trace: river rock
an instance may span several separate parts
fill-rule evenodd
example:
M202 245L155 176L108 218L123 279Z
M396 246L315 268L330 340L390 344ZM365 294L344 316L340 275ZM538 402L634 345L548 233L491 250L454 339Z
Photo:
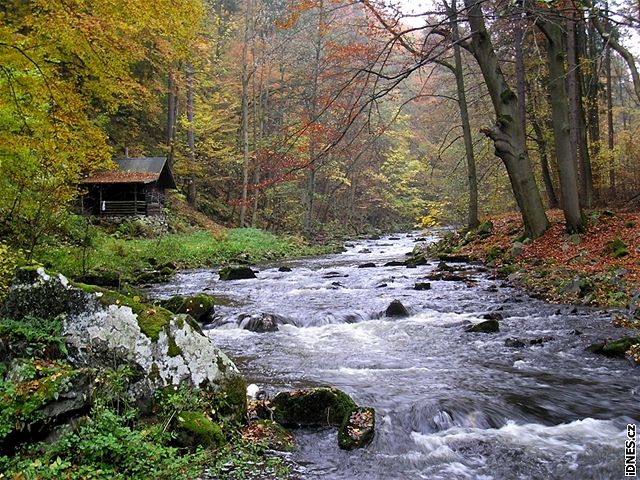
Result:
M394 237L389 237L388 240L393 241L401 240L401 238L396 236L392 236Z
M414 290L422 291L431 289L431 283L427 282L418 282L414 284Z
M278 268L279 273L280 272L292 272L292 268L286 266L282 266Z
M399 318L404 317L408 317L409 313L405 306L397 299L391 302L387 308L385 312L385 317L394 317Z
M472 325L468 326L465 330L466 332L477 333L494 333L499 331L499 322L496 320L486 320L479 323Z
M128 365L138 375L130 384L126 394L142 407L150 400L153 391L164 386L184 384L215 391L226 390L230 405L237 401L237 410L244 414L246 402L244 381L234 363L206 337L191 316L174 314L159 306L143 304L123 295L98 287L79 284L71 285L63 275L53 276L39 268L22 270L16 278L1 312L7 318L19 319L28 316L50 319L60 316L69 354L68 360L76 368L112 368L116 365Z
M338 444L341 449L347 450L351 450L364 447L372 441L375 433L375 410L370 407L359 407L352 410L345 418L338 432Z
M357 253L364 254L369 254L373 252L370 249L366 248L362 249Z
M503 314L499 312L495 311L494 312L490 312L482 315L482 318L486 320L496 320L498 321L503 320Z
M218 272L219 274L220 280L232 280L253 279L257 278L254 271L250 267L246 266L228 266L223 268Z
M173 430L174 438L175 443L180 447L193 449L200 446L206 448L215 447L219 447L225 444L226 440L224 434L219 426L209 418L200 412L190 411L182 411L176 417Z
M405 266L405 262L403 261L389 261L384 264L385 267L392 267L401 266Z
M274 420L285 426L341 426L344 420L357 406L350 396L338 389L330 387L320 387L308 389L296 390L289 392L282 392L276 395L271 403L274 413Z
M210 295L202 293L187 297L175 296L167 300L161 301L160 305L175 314L189 314L197 321L203 323L209 323L212 321L215 311L214 307L215 303L215 299Z
M521 255L524 251L524 244L521 242L515 241L512 245L510 251L510 256L514 258L515 258Z
M439 259L445 262L462 263L468 263L472 260L471 259L469 255L453 254L442 254L438 256Z
M271 420L266 419L251 422L242 429L242 439L250 443L258 445L267 445L268 448L276 451L287 452L295 451L296 448L293 436L291 433L279 424Z
M246 315L240 318L239 325L240 328L258 333L274 332L279 330L279 325L294 323L283 317L278 315L266 313L261 313L259 314Z
M376 266L376 264L371 262L366 262L368 263L361 264L357 267L360 268L375 268Z
M586 350L592 353L599 354L611 357L624 357L629 348L634 345L640 343L640 337L624 337L617 340L595 343L589 346Z
M504 343L505 346L511 348L523 348L527 345L526 344L525 342L519 339L515 338L507 338Z

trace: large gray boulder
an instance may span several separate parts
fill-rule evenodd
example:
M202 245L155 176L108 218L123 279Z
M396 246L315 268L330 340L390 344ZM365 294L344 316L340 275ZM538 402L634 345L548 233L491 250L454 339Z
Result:
M204 335L195 321L188 315L175 315L162 307L139 303L134 299L98 287L79 284L72 285L63 275L51 275L41 268L20 271L0 314L10 318L19 319L29 315L47 319L61 316L71 365L75 367L112 368L122 365L129 365L137 374L128 391L132 399L145 404L153 391L166 386L183 384L216 391L233 389L232 397L244 398L244 381L234 363Z

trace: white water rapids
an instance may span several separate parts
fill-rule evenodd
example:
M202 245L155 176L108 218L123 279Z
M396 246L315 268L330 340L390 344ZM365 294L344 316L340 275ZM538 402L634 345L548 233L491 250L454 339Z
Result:
M534 299L490 276L490 272L471 271L471 281L431 281L432 290L416 291L412 287L437 267L437 262L411 269L400 266L381 266L391 260L403 260L417 238L403 234L396 239L357 241L342 254L286 262L292 272L278 272L280 264L259 266L258 279L222 282L211 269L180 273L172 283L154 287L149 294L160 297L204 291L230 299L231 305L216 307L220 327L206 331L216 344L230 355L250 380L271 392L304 386L333 385L351 394L359 405L376 407L377 431L373 444L362 450L347 453L338 449L335 430L297 430L298 451L291 458L302 466L300 476L307 479L360 479L364 480L425 479L623 479L626 425L640 420L638 370L624 360L610 359L585 352L585 347L598 340L623 336L626 332L611 326L609 313L548 304ZM238 328L240 316L263 313L276 314L290 323L271 333L255 333ZM476 322L490 311L502 314L499 334L465 333L463 323ZM396 298L408 308L412 316L402 319L387 319L382 315L387 305ZM504 346L507 338L523 339L528 345L520 348ZM374 268L356 268L367 261L378 265Z

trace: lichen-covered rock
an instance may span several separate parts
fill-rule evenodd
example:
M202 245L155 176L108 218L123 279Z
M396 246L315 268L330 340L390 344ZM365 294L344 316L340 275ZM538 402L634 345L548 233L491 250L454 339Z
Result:
M309 389L296 390L289 392L282 392L275 396L271 403L274 414L274 420L285 426L340 426L348 414L357 406L348 394L338 389L329 387L320 387Z
M257 420L246 425L242 430L242 439L250 443L259 444L266 444L268 448L277 451L290 452L295 451L296 448L292 434L279 424L271 420Z
M177 415L176 424L174 428L175 440L180 447L194 448L198 446L206 447L218 447L223 445L226 441L225 437L219 425L200 412L184 411Z
M351 450L364 447L372 441L375 434L375 410L370 407L358 407L353 410L345 418L338 432L338 444L341 449L347 450Z
M257 278L254 272L250 267L246 266L228 266L221 269L219 273L220 280L233 280L252 279Z
M498 320L493 319L491 320L486 320L476 324L466 327L465 330L466 332L475 333L494 333L499 331L499 324Z
M159 387L182 384L218 391L235 378L241 378L238 368L202 332L193 318L187 315L175 315L162 307L138 303L139 299L129 297L97 287L82 285L73 286L62 276L51 276L42 269L22 273L11 289L3 313L10 318L21 318L28 315L52 318L60 315L63 320L63 329L69 354L69 360L75 367L110 368L121 365L129 365L137 375L128 390L130 397L139 403L148 401L151 393ZM242 390L241 407L246 404L244 386Z
M394 318L408 317L409 313L405 306L397 299L391 302L387 308L385 312L385 317L396 317Z

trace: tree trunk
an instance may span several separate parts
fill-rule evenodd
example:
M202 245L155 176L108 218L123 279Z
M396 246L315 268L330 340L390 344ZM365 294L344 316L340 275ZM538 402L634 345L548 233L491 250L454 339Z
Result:
M542 129L537 118L533 117L531 121L536 137L536 142L540 157L541 167L543 180L548 201L549 208L557 208L559 204L555 191L549 165L546 143Z
M467 228L471 230L475 228L479 225L478 211L478 192L476 167L473 148L473 143L466 97L461 49L459 45L459 33L456 0L452 0L450 10L451 29L454 48L454 53L455 65L454 70L456 81L458 102L460 111L467 165L468 187L469 199L467 223Z
M167 85L167 128L165 134L165 143L169 147L168 162L171 167L173 163L173 151L176 126L177 112L177 105L176 84L172 73L169 73Z
M611 50L608 45L605 49L605 55L604 66L606 77L606 105L607 127L607 135L609 175L609 200L615 200L617 195L616 180L616 175L614 163L614 149L615 145L614 138L613 109L613 91L611 69Z
M560 184L561 204L564 214L567 231L571 233L583 231L582 220L577 184L576 163L571 146L569 108L567 100L568 96L565 84L566 73L564 65L565 57L563 43L563 33L559 15L554 15L549 20L540 18L536 24L547 37L547 52L549 72L549 88L558 172Z
M241 105L242 115L242 149L243 153L242 184L242 189L240 210L239 225L241 229L245 226L245 219L247 207L248 188L249 166L249 108L248 101L250 76L248 62L248 51L249 45L252 4L251 0L247 4L245 15L244 37L243 41L241 83L242 81Z
M310 133L309 150L309 165L307 169L306 176L305 211L303 225L303 229L306 236L311 236L313 228L313 215L315 195L317 160L317 135L314 128ZM320 0L318 8L318 23L317 27L311 88L309 102L309 117L312 122L317 121L317 102L320 67L320 60L323 46L324 10L323 0Z
M186 68L187 86L187 118L188 122L187 135L187 140L189 155L191 173L188 178L188 182L189 186L187 194L187 201L193 208L197 208L197 193L195 175L192 173L195 166L195 134L193 126L194 116L194 91L195 81L192 64L188 63Z
M469 21L472 32L470 43L471 50L480 67L496 113L496 125L484 131L494 142L495 153L505 165L516 200L522 215L526 235L532 239L541 236L549 225L527 152L525 142L525 134L518 119L518 111L517 98L507 84L501 69L485 24L479 0L464 0L469 16Z
M584 18L580 12L577 24L576 49L579 60L576 65L577 105L578 133L578 143L581 154L580 159L580 171L581 199L583 208L591 208L593 201L593 179L591 163L591 153L587 136L587 127L585 115L584 94L584 88L585 82L581 58L587 58Z

